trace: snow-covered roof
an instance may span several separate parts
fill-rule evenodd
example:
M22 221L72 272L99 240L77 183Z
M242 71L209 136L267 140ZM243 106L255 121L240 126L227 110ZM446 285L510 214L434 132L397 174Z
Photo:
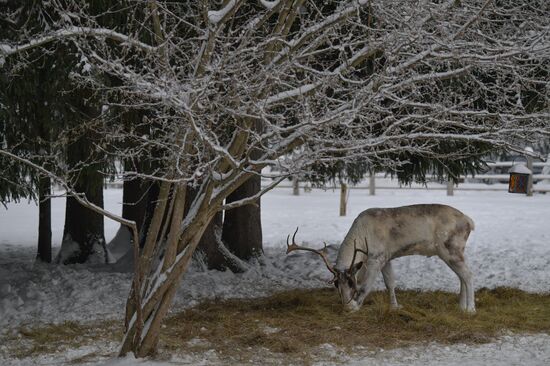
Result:
M509 173L524 174L532 174L532 171L525 166L525 164L521 163L520 164L516 164L514 165L510 168Z

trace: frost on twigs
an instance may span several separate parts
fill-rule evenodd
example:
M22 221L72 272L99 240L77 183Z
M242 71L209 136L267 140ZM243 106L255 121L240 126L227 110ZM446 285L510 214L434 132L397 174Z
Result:
M311 166L329 168L334 164L360 162L366 166L403 171L411 162L428 160L442 165L443 171L466 158L478 157L492 147L518 149L526 141L550 136L548 101L549 97L547 65L550 61L550 37L547 24L548 0L492 2L473 0L466 5L452 1L414 3L399 0L328 2L285 2L285 7L271 1L252 2L225 0L218 10L205 11L204 2L147 2L154 11L143 11L135 1L120 10L126 24L102 24L104 18L74 4L70 10L74 16L70 28L51 23L39 32L20 32L26 39L0 39L0 46L17 45L2 54L17 68L19 53L30 47L40 49L53 42L74 44L86 59L81 69L71 70L74 81L98 93L114 114L117 108L138 112L143 116L124 124L108 121L93 121L98 144L110 156L136 161L146 161L152 168L135 175L161 187L152 226L146 235L134 283L144 302L138 307L139 296L131 296L128 305L128 327L122 354L131 350L140 356L152 351L161 320L169 306L174 288L183 274L206 226L218 210L235 208L234 203L222 206L230 193L267 166L272 167L274 181L307 171ZM187 186L195 190L194 200L179 200ZM66 3L54 3L62 13ZM249 204L251 199L241 199L236 204ZM58 160L49 165L62 169Z

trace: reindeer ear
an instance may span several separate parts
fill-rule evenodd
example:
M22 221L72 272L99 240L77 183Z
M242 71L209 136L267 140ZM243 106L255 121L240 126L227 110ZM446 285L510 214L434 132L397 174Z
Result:
M360 270L364 263L362 260L361 262L359 262L355 264L354 265L352 269L353 273L355 273Z

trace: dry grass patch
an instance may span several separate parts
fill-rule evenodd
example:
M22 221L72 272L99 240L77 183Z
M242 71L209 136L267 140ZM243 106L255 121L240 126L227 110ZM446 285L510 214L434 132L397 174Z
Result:
M517 333L550 333L550 294L529 294L516 289L500 288L492 290L482 289L476 293L478 312L474 315L463 313L458 307L458 295L439 291L429 292L399 291L397 295L403 309L390 311L386 292L377 292L369 296L370 301L355 313L344 312L336 294L332 289L298 290L281 293L262 299L211 301L183 312L167 320L162 338L164 346L173 351L184 349L197 352L208 349L215 349L222 355L243 361L253 356L258 350L265 349L292 357L302 357L310 354L321 345L327 343L349 350L356 346L367 346L391 348L433 341L444 343L479 343L486 342L506 331Z
M18 331L5 339L8 346L10 356L18 358L30 357L41 354L50 354L62 351L68 349L73 349L94 344L98 342L107 343L111 341L118 342L122 336L122 330L120 322L104 321L93 323L80 323L73 321L69 321L59 324L53 324L30 327L26 326L19 327Z
M530 294L514 289L500 288L492 290L483 289L476 292L478 312L473 316L458 310L458 295L444 292L398 291L397 295L403 309L390 311L386 292L373 293L366 304L356 313L344 312L334 289L297 290L275 294L266 298L254 299L209 301L168 318L163 325L160 348L162 354L198 353L214 349L222 359L232 363L248 363L252 360L265 361L265 356L303 363L313 354L319 354L318 347L327 343L348 351L357 346L392 348L434 341L442 343L480 343L489 341L504 332L523 333L550 333L550 294ZM71 322L37 327L21 327L16 335L9 337L6 350L11 357L24 357L62 351L69 348L119 342L122 337L122 324L118 321L102 321L91 324Z

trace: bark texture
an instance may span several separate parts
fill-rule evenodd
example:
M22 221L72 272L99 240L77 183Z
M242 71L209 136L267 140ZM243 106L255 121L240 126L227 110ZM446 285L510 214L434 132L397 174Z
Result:
M139 229L140 247L143 247L145 244L145 239L148 231L151 225L151 222L159 195L159 183L153 182L155 183L151 183L146 194L144 211L141 226Z
M143 224L147 202L147 189L142 179L136 178L131 180L125 180L123 184L123 198L122 217L129 220L135 221L139 231Z
M64 264L82 263L90 261L109 263L104 234L104 219L102 215L85 207L72 197L68 197L66 203L65 226L64 226L62 247L57 261ZM91 147L91 143L87 137L82 137L68 146L67 153L70 166L83 165L75 179L74 190L83 193L90 202L102 208L104 207L103 196L103 175L99 172L100 166L95 163L83 163L88 157Z
M198 250L204 255L204 259L208 268L209 269L224 270L228 268L233 269L224 254L220 249L220 245L224 245L221 241L222 219L223 216L221 212L217 212L206 229L198 245Z
M226 211L223 226L222 240L228 247L238 258L246 260L256 257L262 254L263 250L262 239L261 212L260 198L255 203L239 207ZM261 186L261 177L254 175L227 197L226 201L228 204L234 202L250 197L260 192Z
M50 263L52 260L52 243L51 239L52 235L51 228L51 201L49 197L51 193L51 181L49 177L41 177L39 180L39 219L37 259L43 262Z

